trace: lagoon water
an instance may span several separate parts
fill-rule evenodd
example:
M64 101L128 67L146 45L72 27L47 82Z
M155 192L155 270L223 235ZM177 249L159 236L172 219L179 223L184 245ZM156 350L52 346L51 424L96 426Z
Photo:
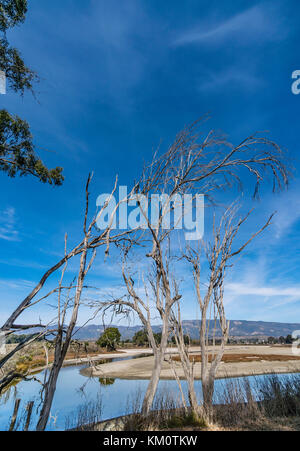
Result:
M47 428L49 430L64 430L66 426L66 419L75 414L78 407L83 405L88 401L93 401L100 395L102 402L102 420L119 416L130 413L128 406L131 400L137 398L137 393L144 394L148 384L148 380L127 380L121 379L111 380L111 385L105 385L101 384L98 378L88 378L80 374L80 370L86 366L74 366L63 368L60 373L54 400L51 411L51 418ZM34 430L38 416L37 408L40 398L41 385L35 381L26 382L22 381L3 395L0 399L0 430L6 430L8 429L14 405L15 399L21 399L21 403L20 410L26 407L27 402L31 401L35 401L35 405L30 428ZM160 381L159 386L159 391L174 393L174 396L180 398L177 382L173 380ZM224 380L216 380L216 399L221 388L224 387ZM253 387L257 380L266 376L248 376L250 383ZM199 395L201 390L201 381L196 381L196 388ZM43 371L35 376L43 381ZM186 393L186 385L183 380L182 385ZM288 375L282 375L279 377L288 377ZM242 378L236 378L233 380L237 381Z

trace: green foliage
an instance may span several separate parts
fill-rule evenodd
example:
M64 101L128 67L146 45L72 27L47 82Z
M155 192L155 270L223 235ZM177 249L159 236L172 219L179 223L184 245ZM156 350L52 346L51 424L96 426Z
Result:
M160 332L156 334L153 334L155 342L157 345L157 346L160 345L161 341L162 333Z
M23 95L26 89L32 91L33 91L33 83L38 80L36 73L27 67L24 62L19 52L16 48L10 47L6 37L2 37L0 40L0 70L5 72L9 87L16 92L20 92L21 95Z
M175 409L174 412L167 408L162 409L151 412L146 416L136 413L127 417L127 421L124 427L124 431L147 431L171 429L180 430L186 428L194 428L198 430L203 430L207 429L208 425L206 421L194 412L185 412L181 409Z
M184 343L185 345L189 345L191 341L190 342L190 337L188 335L184 335L183 337ZM171 340L173 344L176 344L176 341L174 336L172 336Z
M120 332L119 332L118 328L112 328L112 327L106 329L97 342L97 344L101 347L106 347L108 351L115 351L116 349L117 344L120 342L121 336Z
M6 338L6 343L9 344L15 344L23 342L28 336L26 335L18 335L12 334Z
M0 0L0 32L2 32L2 36L0 38L0 70L5 72L9 87L16 92L20 92L22 96L26 89L33 91L33 82L38 80L38 78L34 71L26 66L18 50L9 45L6 35L6 30L20 23L24 22L27 9L27 0Z
M132 340L133 343L138 346L147 346L149 345L149 341L148 336L146 329L143 329L135 333ZM161 342L162 333L155 333L153 335L156 343L158 346Z
M24 355L26 356L22 356L19 358L17 363L24 363L32 361L32 356L28 355Z
M18 334L12 334L7 337L6 338L5 342L7 343L5 344L16 344L21 343L25 340L28 339L28 335L24 334L16 335ZM36 339L37 342L41 342L43 341L43 337L41 337ZM48 346L48 343L46 343L46 346Z
M145 329L139 330L141 331L136 332L132 339L132 341L135 345L140 346L144 346L149 344L148 337L147 333Z
M17 175L26 175L30 174L36 176L41 182L56 185L61 185L64 179L62 175L62 168L58 167L49 170L35 154L30 131L28 123L16 116L12 116L6 110L0 110L0 170L4 171L11 177ZM24 62L21 55L17 49L10 46L6 34L6 30L19 24L24 22L27 9L27 0L0 0L0 71L5 72L6 78L10 89L23 95L26 89L33 93L33 83L39 79L33 70L27 67Z
M154 338L157 345L159 345L161 343L162 333L154 333L153 336L154 334Z
M167 428L176 428L191 427L196 427L200 429L204 429L207 428L207 422L202 418L198 416L195 412L191 412L191 413L183 415L184 416L176 415L172 416L167 423Z
M49 170L35 154L31 135L28 123L17 116L12 116L5 110L0 110L0 169L8 173L11 178L17 175L26 175L30 174L36 176L41 182L57 185L61 185L63 181L62 168L59 167Z
M27 9L27 0L1 0L0 5L0 31L5 32L9 28L13 27L23 22L24 22Z

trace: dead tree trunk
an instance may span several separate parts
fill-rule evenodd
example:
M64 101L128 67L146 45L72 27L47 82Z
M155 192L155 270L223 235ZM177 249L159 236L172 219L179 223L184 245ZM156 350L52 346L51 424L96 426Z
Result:
M56 389L58 377L65 357L65 355L61 350L62 340L61 342L61 337L57 337L57 341L55 347L55 352L54 361L51 368L50 374L44 388L44 399L42 408L40 414L36 429L38 431L44 431L47 425L54 396Z
M150 381L148 385L146 393L143 402L141 414L145 416L148 414L151 409L157 389L159 381L163 363L166 351L168 339L168 322L166 317L162 329L162 337L161 342L159 348L155 347L154 350L154 365Z
M190 360L189 349L185 342L184 337L184 332L182 326L180 309L180 305L178 301L177 306L177 317L174 312L174 310L171 314L170 320L171 322L171 327L179 353L180 358L185 377L188 387L188 398L190 406L192 411L196 417L203 416L202 409L198 402L196 393L195 389L194 378L194 362Z
M229 334L229 323L226 319L226 314L224 304L224 284L227 268L233 265L228 263L233 257L239 255L252 241L256 237L270 225L273 214L269 219L264 226L255 233L241 246L235 251L232 250L233 245L240 228L245 222L251 213L249 213L243 218L238 220L237 224L233 224L235 213L235 207L230 207L224 214L221 220L218 228L213 227L214 242L208 246L206 254L206 259L209 265L209 279L205 294L203 297L200 288L200 249L188 249L188 253L183 255L192 266L195 289L201 317L200 336L201 364L201 375L204 413L207 419L211 420L215 380L218 368L223 357ZM219 325L221 344L218 349L214 345L210 351L209 340L215 337L217 325ZM185 358L185 350L181 352L182 360L188 362ZM214 328L210 331L210 321L213 320ZM212 311L213 317L209 316Z
M51 368L48 380L44 386L44 398L42 407L37 425L36 430L41 431L45 430L49 417L59 374L71 342L76 324L81 300L82 291L84 287L84 281L93 263L96 256L96 250L95 248L89 261L88 260L88 253L90 249L90 240L93 228L96 220L95 219L87 226L89 203L89 194L88 190L91 177L89 177L86 187L86 205L84 219L83 230L84 234L83 247L80 258L80 263L77 280L75 287L75 293L74 300L69 299L70 287L67 299L62 308L61 303L61 290L63 278L67 267L67 261L63 270L59 286L58 299L58 332L56 337L55 346L54 362ZM68 326L65 332L65 320L67 311L70 307L70 303L72 303L72 315ZM65 238L65 249L68 246ZM109 230L106 230L107 234L109 234ZM110 243L106 241L107 246Z

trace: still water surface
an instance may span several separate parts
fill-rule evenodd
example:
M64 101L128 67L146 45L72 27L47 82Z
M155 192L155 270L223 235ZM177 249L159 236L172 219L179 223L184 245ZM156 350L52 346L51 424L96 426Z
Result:
M128 407L130 400L135 399L139 392L142 397L145 392L148 384L148 380L126 380L122 379L108 380L111 385L103 385L103 381L98 378L88 378L80 374L80 370L87 365L66 367L61 370L53 404L51 414L56 420L51 420L47 428L49 430L61 430L65 429L66 423L66 418L70 417L76 413L77 408L90 400L95 400L99 394L102 401L102 419L104 420L130 413ZM25 408L28 401L35 401L37 406L39 404L41 386L37 381L25 382L22 381L5 394L0 399L0 430L7 430L13 410L15 399L20 397L21 401L21 408ZM179 393L177 382L173 380L160 381L159 386L159 392L172 392L179 400ZM224 380L221 379L216 381L216 401L219 392L224 386ZM250 385L254 386L259 379L266 376L249 376ZM37 419L37 412L35 408L32 416L31 429L34 429ZM196 381L197 394L201 392L201 381ZM36 376L36 377L43 381L43 371ZM183 380L182 385L185 392L187 388ZM283 375L279 377L287 377L290 375ZM241 378L235 378L236 382Z

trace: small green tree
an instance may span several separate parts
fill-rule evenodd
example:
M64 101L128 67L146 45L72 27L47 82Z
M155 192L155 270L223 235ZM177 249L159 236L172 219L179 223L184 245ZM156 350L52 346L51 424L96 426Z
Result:
M149 344L148 335L146 330L144 329L141 330L135 333L132 339L132 341L135 345L140 346L145 346Z
M119 328L115 328L111 327L106 329L100 337L97 342L97 345L101 347L106 347L108 351L115 351L116 347L119 343L121 338L121 335L118 329Z
M162 333L160 332L158 333L154 333L154 338L157 345L160 345L162 337Z
M188 335L184 335L183 337L184 341L185 346L186 345L190 345L190 337ZM174 344L176 344L176 340L174 336L172 336L171 341Z

